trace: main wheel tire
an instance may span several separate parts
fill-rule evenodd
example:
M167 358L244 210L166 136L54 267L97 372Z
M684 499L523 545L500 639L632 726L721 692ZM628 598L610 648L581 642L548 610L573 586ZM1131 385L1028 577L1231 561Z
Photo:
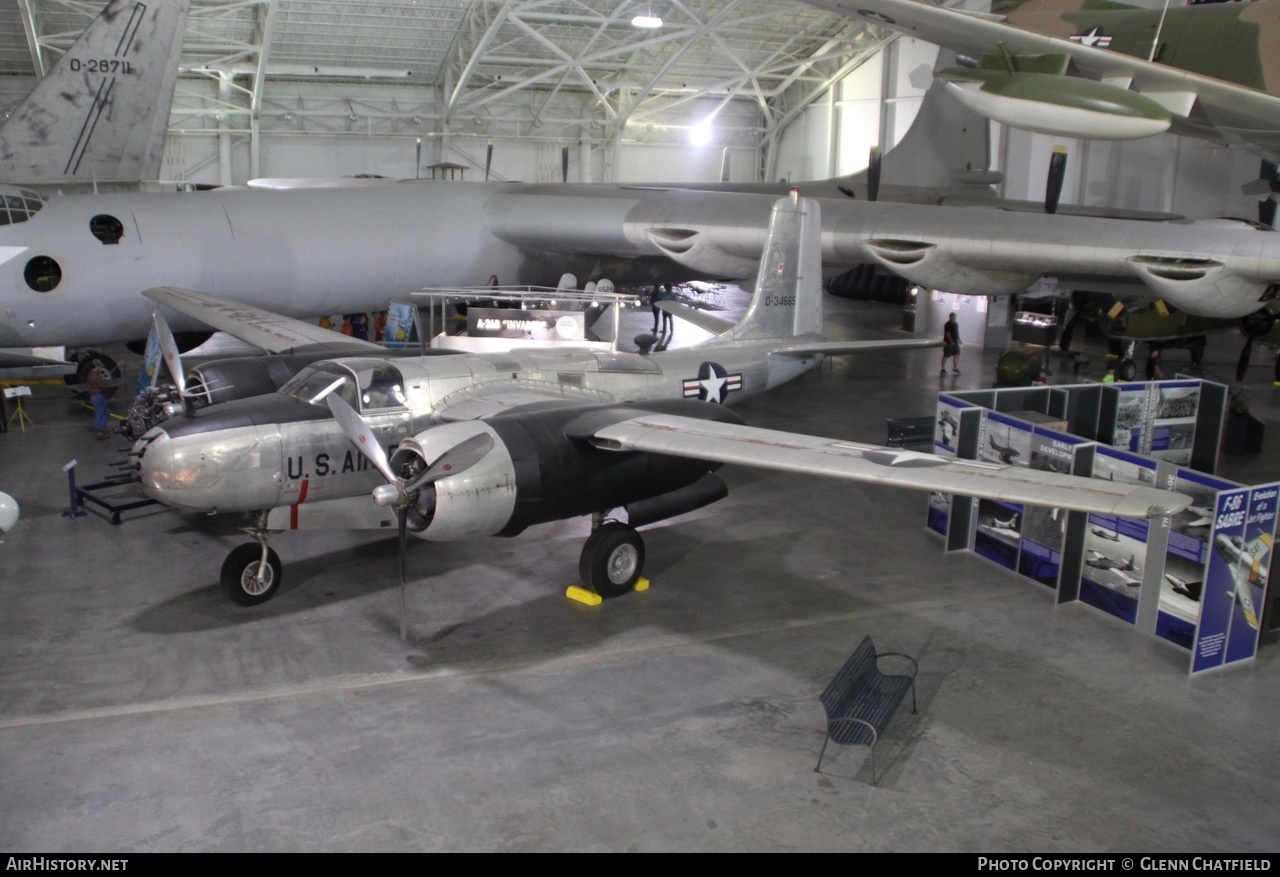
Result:
M228 598L239 605L250 606L263 603L273 597L282 581L282 566L276 551L267 548L267 569L261 582L256 578L262 557L262 546L257 543L246 543L238 546L229 553L221 569L221 585Z
M1117 372L1119 378L1124 381L1133 381L1137 375L1137 365L1135 361L1131 359L1126 359L1121 362Z
M610 522L596 529L585 543L580 560L579 570L581 581L605 599L621 596L633 590L641 574L645 558L644 544L640 534L630 526L617 522Z

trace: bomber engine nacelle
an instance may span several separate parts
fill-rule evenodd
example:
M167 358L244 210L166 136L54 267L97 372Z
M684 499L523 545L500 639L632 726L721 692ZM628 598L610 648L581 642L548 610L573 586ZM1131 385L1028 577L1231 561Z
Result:
M588 439L599 429L649 411L738 424L743 421L728 408L689 400L663 400L638 406L608 405L593 408L529 406L535 410L517 409L484 421L452 422L433 427L401 442L389 462L396 473L423 467L474 436L485 432L494 444L483 457L455 475L447 475L422 488L409 510L407 528L421 538L440 541L460 540L487 535L515 536L530 525L600 512L636 504L643 508L644 524L687 512L722 497L726 491L705 486L693 491L719 464L666 455L602 450L592 446Z
M890 271L924 287L974 295L1010 295L1024 292L1041 275L1028 272L1005 272L987 269L977 269L967 266L941 251L933 243L899 239L871 239L862 244L877 263Z
M1245 276L1233 271L1219 261L1207 258L1134 255L1127 260L1130 269L1146 286L1172 306L1206 317L1232 319L1244 317L1257 311L1274 296L1275 289L1269 281Z
M711 242L708 237L692 229L669 227L648 227L644 229L644 236L666 256L676 263L711 276L726 277L755 277L759 267L759 255L748 258L727 251Z

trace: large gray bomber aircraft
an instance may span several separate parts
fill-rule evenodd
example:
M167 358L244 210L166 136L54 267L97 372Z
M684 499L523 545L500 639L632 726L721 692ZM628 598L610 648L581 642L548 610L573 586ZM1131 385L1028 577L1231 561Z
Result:
M742 321L707 342L683 349L632 353L567 348L390 359L371 355L317 362L304 369L276 393L215 404L161 423L139 438L132 450L143 493L178 510L253 514L252 541L233 549L221 569L222 588L238 604L261 604L277 591L283 574L278 554L267 545L269 532L306 528L399 529L402 551L406 532L428 540L461 540L490 535L515 536L533 524L590 515L594 526L578 565L583 584L605 598L633 589L643 570L644 545L635 528L694 510L724 496L727 488L713 470L730 463L1132 517L1164 516L1184 508L1192 500L1185 495L1147 487L938 456L746 426L726 405L771 389L815 367L824 355L931 342L831 342L821 337L820 205L794 196L774 202L751 303ZM188 294L169 299L194 315L209 311L225 323L229 309ZM246 322L264 325L260 309L246 309ZM625 509L626 523L608 518L615 509Z
M762 252L773 195L617 185L408 182L379 188L72 195L42 201L28 193L25 210L0 227L0 347L77 346L146 338L152 306L140 293L149 287L176 286L261 306L290 317L379 309L390 299L430 286L475 286L495 274L503 283L553 285L566 270L584 278L608 277L620 286L694 278L751 278ZM1063 287L1120 283L1186 312L1222 318L1241 318L1261 310L1280 282L1280 236L1243 222L1226 220L1173 223L1010 212L986 207L953 207L823 199L822 261L830 275L861 263L875 263L922 286L973 295L1018 294L1043 275L1057 276ZM196 321L177 317L173 328L193 331Z

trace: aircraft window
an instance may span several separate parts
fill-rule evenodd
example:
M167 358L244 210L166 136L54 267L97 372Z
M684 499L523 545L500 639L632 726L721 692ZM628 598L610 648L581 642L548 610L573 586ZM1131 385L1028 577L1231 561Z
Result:
M43 207L44 202L42 197L33 191L11 187L4 187L6 193L0 196L0 225L23 222Z
M380 409L404 407L406 403L403 390L404 382L398 370L389 366L381 366L373 369L362 377L363 388L361 394L362 409L366 411Z
M106 214L99 214L92 217L89 222L91 234L105 245L117 244L124 235L124 227L120 220L113 216Z
M354 408L358 407L356 389L349 375L312 368L305 369L281 387L281 392L312 405L327 406L326 397L335 392L341 398Z
M62 275L61 269L57 262L48 256L36 256L27 262L24 271L24 278L28 286L36 292L49 292L59 285Z

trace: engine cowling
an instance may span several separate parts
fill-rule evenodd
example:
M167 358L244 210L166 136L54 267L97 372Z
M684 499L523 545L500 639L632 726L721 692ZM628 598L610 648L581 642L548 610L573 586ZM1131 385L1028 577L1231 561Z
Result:
M394 471L425 466L470 437L486 432L494 442L492 448L478 461L457 474L440 478L419 491L409 516L409 529L422 539L452 541L488 535L515 536L530 525L613 509L679 492L700 481L720 464L667 455L600 450L588 441L596 430L649 411L734 423L743 422L731 409L690 400L663 400L642 405L621 405L518 408L489 420L448 423L429 428L400 443L390 462ZM671 504L672 514L688 510L688 502Z
M930 242L886 238L869 240L864 243L865 248L879 264L896 274L924 287L974 295L1009 295L1023 292L1039 277L1038 273L972 268L947 255Z

